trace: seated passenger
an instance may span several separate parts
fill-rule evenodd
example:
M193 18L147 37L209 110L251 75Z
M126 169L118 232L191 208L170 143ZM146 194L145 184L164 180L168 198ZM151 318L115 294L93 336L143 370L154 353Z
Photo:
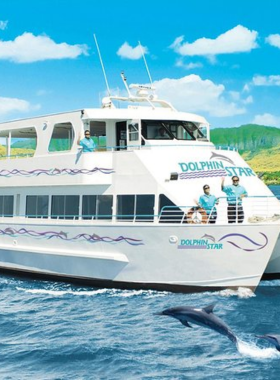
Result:
M165 128L161 127L160 127L158 131L158 133L155 137L155 139L168 139L170 138L168 134L166 132Z

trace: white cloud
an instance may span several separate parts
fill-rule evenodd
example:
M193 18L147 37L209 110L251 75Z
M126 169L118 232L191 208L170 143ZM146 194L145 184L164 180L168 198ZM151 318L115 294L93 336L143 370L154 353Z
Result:
M8 21L1 21L0 19L0 30L5 30L7 27Z
M273 75L267 76L255 75L252 80L252 83L256 86L280 86L280 75Z
M137 60L141 58L142 56L142 50L146 55L148 52L148 48L140 45L138 45L135 47L134 48L131 46L126 42L118 49L117 54L118 55L122 58L130 59L133 60Z
M156 91L159 97L170 101L178 110L188 112L207 112L210 116L223 117L232 116L246 113L244 106L239 106L238 102L232 101L232 97L230 93L226 93L225 87L223 85L214 83L210 80L206 79L206 80L201 79L198 75L190 75L179 79L171 79L167 78L154 82L156 87Z
M270 44L270 45L275 47L280 48L280 35L278 34L271 34L273 35L269 35L265 40L266 43Z
M256 115L253 120L252 123L256 124L261 125L269 126L280 127L280 117L278 117L268 113L267 113L260 115Z
M12 98L0 97L0 115L4 115L9 113L18 111L23 112L27 112L35 108L33 107L32 107L30 103L24 100L16 98ZM39 106L34 107L39 109Z
M178 59L176 62L175 66L177 67L181 67L187 70L190 70L203 67L202 63L199 62L195 63L194 62L184 63L182 59Z
M183 36L177 37L170 47L174 49L178 54L185 56L207 56L209 57L221 54L228 54L233 53L248 52L253 49L258 47L257 40L258 33L255 31L251 31L247 28L241 25L238 25L232 29L222 34L215 39L205 38L205 37L198 39L192 43L187 42L183 43Z
M43 89L39 89L36 93L37 96L42 96L47 95L52 93L52 91Z
M251 95L249 96L245 99L243 101L244 104L252 104L253 102L253 98Z
M52 59L56 59L75 58L82 54L87 54L87 45L69 45L66 43L56 43L47 36L43 35L39 36L35 36L31 33L26 32L20 36L16 37L14 41L4 41L0 40L0 60L7 60L19 63L27 63Z
M245 84L242 91L245 92L250 92L250 88L249 84Z

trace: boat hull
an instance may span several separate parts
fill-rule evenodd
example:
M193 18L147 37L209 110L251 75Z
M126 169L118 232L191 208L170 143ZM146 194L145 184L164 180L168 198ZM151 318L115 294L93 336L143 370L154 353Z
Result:
M265 270L263 277L263 279L279 279L280 277L280 233L276 244L274 249L270 260Z
M55 225L46 223L38 224L2 224L0 232L0 266L1 270L20 274L88 284L96 286L142 289L152 289L188 292L214 289L247 287L255 289L269 260L279 233L279 225L242 225L242 235L237 226L197 225L138 224L106 225L87 224L70 222L63 223L59 222Z

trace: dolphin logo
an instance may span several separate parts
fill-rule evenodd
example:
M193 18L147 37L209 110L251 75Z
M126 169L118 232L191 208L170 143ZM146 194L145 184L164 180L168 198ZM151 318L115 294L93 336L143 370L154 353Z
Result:
M211 236L213 235L204 234L201 238L202 239L208 239L214 242L215 242L215 237Z
M172 317L179 320L183 325L190 328L193 327L188 323L192 323L204 327L211 329L219 333L228 337L233 343L237 344L237 338L230 329L221 319L214 315L213 310L216 305L210 305L206 307L201 309L200 309L187 306L177 307L166 309L155 315L164 315Z
M213 159L222 160L227 162L235 166L235 164L231 159L226 156L212 152L212 154L210 158L210 160Z
M258 338L264 339L268 341L274 345L276 347L277 351L279 351L280 353L280 335L266 334L268 335L256 336Z

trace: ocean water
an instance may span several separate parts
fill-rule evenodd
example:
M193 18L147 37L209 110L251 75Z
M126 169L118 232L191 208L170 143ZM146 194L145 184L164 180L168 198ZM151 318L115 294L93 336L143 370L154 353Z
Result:
M245 288L241 288L236 291L226 290L218 292L208 292L197 294L175 294L167 292L145 291L129 291L113 289L99 289L52 282L22 279L1 275L0 280L0 379L24 380L29 379L39 380L104 379L226 379L263 379L272 380L280 378L280 353L266 341L256 338L256 335L271 333L280 334L280 280L262 281L255 294ZM169 317L154 315L166 308L185 305L202 308L210 304L216 304L214 311L233 331L238 338L238 346L234 345L228 338L208 329L194 325L193 328L186 328L179 322ZM280 195L280 186L274 186L273 192Z

